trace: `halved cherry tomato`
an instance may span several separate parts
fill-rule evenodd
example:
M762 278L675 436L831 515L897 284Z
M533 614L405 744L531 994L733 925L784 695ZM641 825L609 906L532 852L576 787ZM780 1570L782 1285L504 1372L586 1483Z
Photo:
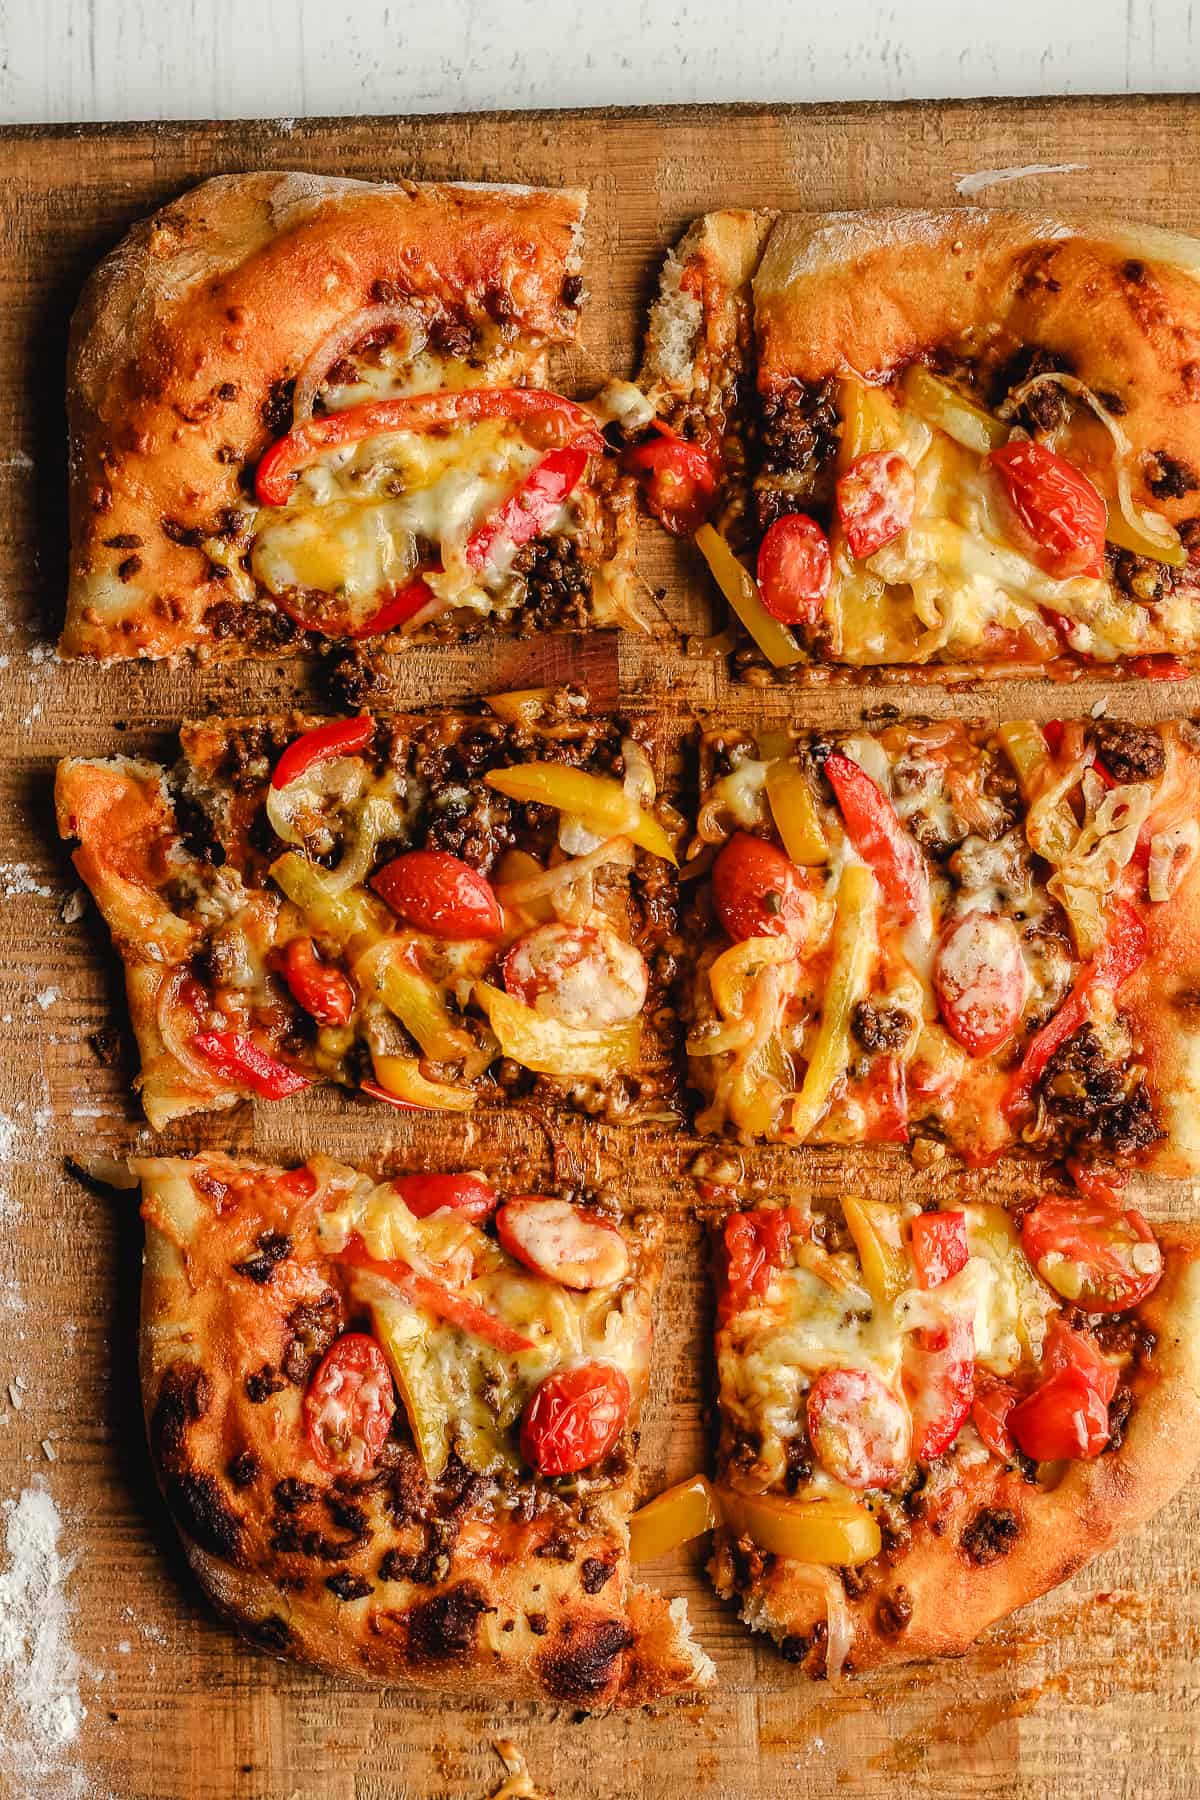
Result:
M1100 1162L1086 1162L1078 1158L1067 1158L1066 1168L1078 1191L1088 1199L1118 1206L1120 1196L1128 1181L1128 1171Z
M582 1291L612 1286L623 1278L629 1267L628 1249L620 1231L594 1213L557 1198L530 1196L511 1200L500 1207L496 1217L497 1236L505 1249L526 1267L573 1290Z
M1105 502L1090 480L1062 456L1031 440L1012 440L988 453L983 466L995 472L1005 498L1021 531L1031 543L1034 560L1051 575L1061 579L1083 575L1102 575L1107 511Z
M1005 1423L1015 1443L1026 1455L1039 1462L1095 1457L1106 1446L1110 1433L1107 1405L1093 1384L1075 1368L1062 1368L1009 1411Z
M413 1216L423 1218L443 1209L458 1212L476 1224L491 1216L498 1203L498 1197L492 1187L480 1177L469 1174L449 1174L427 1173L395 1177L390 1183Z
M970 1412L974 1395L975 1358L973 1328L970 1319L955 1315L943 1329L927 1329L915 1332L905 1349L904 1380L912 1415L912 1445L915 1458L928 1462L943 1454L953 1443Z
M623 1371L608 1363L590 1362L550 1373L535 1391L525 1410L520 1431L520 1451L528 1464L543 1475L552 1477L576 1472L599 1462L614 1445L629 1414L632 1394Z
M346 1024L352 1016L355 1002L354 988L344 974L318 957L313 939L307 937L297 937L289 941L278 960L279 971L293 997L319 1024L333 1026Z
M1045 1198L1024 1215L1021 1224L1022 1243L1030 1260L1046 1283L1057 1293L1088 1311L1123 1311L1141 1302L1157 1285L1163 1273L1163 1256L1151 1229L1141 1213L1078 1195Z
M875 451L858 457L837 481L836 492L838 511L851 555L857 558L865 558L892 541L912 523L916 504L916 487L913 468L899 452Z
M326 1472L360 1479L371 1470L388 1436L395 1411L393 1381L383 1350L369 1334L353 1332L340 1336L324 1356L304 1395L302 1411L306 1436L314 1458Z
M966 1264L969 1255L964 1212L959 1211L920 1212L912 1221L910 1245L919 1288L927 1290L938 1286L959 1272Z
M612 930L568 925L558 921L539 925L516 940L508 950L501 965L505 989L540 1014L575 1029L599 1030L637 1018L642 1010L648 989L649 970L641 953Z
M271 787L280 789L301 776L316 764L360 751L370 742L376 726L372 717L365 715L353 719L330 721L305 733L291 743L280 756L271 776Z
M975 1377L975 1394L971 1412L972 1421L986 1447L1001 1460L1008 1461L1014 1457L1016 1447L1007 1425L1008 1416L1021 1397L1019 1391L1012 1385L977 1369Z
M792 1221L788 1209L765 1209L732 1213L725 1219L722 1232L723 1262L719 1315L723 1321L749 1304L752 1299L763 1297L769 1288L772 1269L784 1267L790 1244Z
M691 536L711 513L717 489L718 469L710 456L660 422L655 423L657 435L627 451L622 459L624 468L640 476L646 507L669 531L678 536Z
M814 903L797 868L777 846L739 831L728 841L716 858L712 873L712 893L716 913L729 936L738 941L757 936L788 936L798 939L805 937L811 921Z
M865 1141L885 1143L908 1143L910 1136L909 1130L906 1065L899 1057L883 1056L874 1060L866 1087L867 1119L864 1132Z
M761 542L757 560L757 579L764 607L775 618L789 625L818 619L832 582L832 564L828 538L818 522L806 514L792 513L777 519L768 529Z
M1028 991L1028 977L1017 930L1011 919L983 908L973 908L949 923L942 936L934 962L932 979L939 1012L947 1030L973 1057L986 1057L1008 1041L1020 1023Z
M406 852L386 863L370 879L370 887L410 926L448 940L497 937L503 931L503 915L492 888L483 875L450 853L436 849Z
M902 924L928 910L928 874L920 851L903 827L890 800L860 765L837 751L826 758L822 769L833 787L851 843L876 876L885 897Z
M809 1390L807 1408L809 1438L818 1461L827 1472L850 1487L860 1490L890 1486L904 1474L910 1463L912 1429L908 1411L897 1395L874 1372L836 1367L822 1372Z
M1056 1318L1050 1326L1042 1352L1042 1369L1048 1377L1065 1368L1073 1369L1091 1383L1107 1406L1113 1399L1120 1381L1120 1372L1117 1366L1106 1358L1093 1338L1070 1328L1061 1318Z

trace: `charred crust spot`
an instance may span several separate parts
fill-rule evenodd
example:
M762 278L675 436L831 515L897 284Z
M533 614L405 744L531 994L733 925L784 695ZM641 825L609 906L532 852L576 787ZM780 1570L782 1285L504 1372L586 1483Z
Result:
M121 560L116 571L121 583L126 583L139 573L143 566L143 560L138 554L131 554Z
M1058 255L1058 246L1054 244L1046 244L1033 247L1017 260L1021 270L1017 286L1017 295L1024 300L1039 292L1058 293L1062 284L1051 273L1052 266Z
M373 1592L373 1585L364 1577L344 1569L326 1578L325 1585L338 1599L344 1602L354 1601L364 1598Z
M274 1486L273 1495L276 1505L284 1512L291 1513L316 1499L318 1491L314 1485L301 1479L289 1477L281 1480Z
M1122 265L1121 272L1122 278L1132 286L1140 286L1145 282L1147 270L1144 263L1137 259L1129 259Z
M142 548L144 540L138 535L133 533L119 533L102 540L105 548L121 550L134 550Z
M160 520L160 526L163 533L170 541L182 547L199 549L202 545L205 534L199 527L188 526L178 520L165 517Z
M533 1554L539 1558L556 1561L569 1562L574 1559L574 1547L567 1533L559 1531L554 1533L535 1548Z
M282 1655L292 1642L292 1630L281 1616L273 1614L259 1620L243 1620L242 1628L249 1639L265 1650Z
M565 1700L589 1700L601 1693L612 1683L618 1659L631 1647L635 1636L626 1621L616 1618L569 1620L553 1645L541 1657L539 1665L544 1685L554 1697Z
M326 1494L325 1505L334 1526L358 1542L369 1536L368 1517L363 1507L336 1494Z
M474 1581L464 1581L409 1610L407 1618L409 1652L414 1660L438 1662L467 1660L474 1648L481 1614L496 1610L489 1605L483 1589Z
M1105 1453L1119 1450L1123 1445L1130 1418L1135 1407L1135 1397L1133 1391L1128 1385L1123 1384L1118 1387L1108 1408L1109 1438L1105 1448Z
M203 1549L227 1561L236 1560L239 1547L241 1521L223 1503L216 1480L209 1474L190 1471L169 1476L164 1489L168 1506L187 1534Z
M180 1360L170 1365L164 1375L149 1426L151 1449L160 1468L166 1471L186 1463L186 1439L189 1428L205 1416L211 1402L211 1389L207 1377L199 1364L189 1360Z
M543 1612L528 1612L526 1616L526 1622L531 1633L536 1636L544 1636L548 1632L549 1626L548 1616Z
M797 1665L802 1664L813 1647L813 1640L800 1634L789 1634L783 1638L780 1644L780 1653L784 1660L790 1664Z
M960 1541L961 1548L976 1566L987 1566L999 1560L1008 1553L1019 1534L1020 1524L1016 1514L1008 1508L983 1508L976 1513L963 1531Z
M260 410L260 417L264 427L274 438L282 435L288 428L292 420L295 383L294 378L276 381L270 388L269 393Z
M250 1374L245 1380L245 1391L248 1399L254 1404L260 1404L273 1395L279 1392L288 1385L286 1378L270 1364L264 1364L259 1370Z
M233 1265L235 1272L260 1285L269 1282L277 1264L289 1255L291 1248L291 1240L286 1234L265 1232L256 1239L259 1255Z
M247 1449L234 1457L227 1466L227 1475L232 1485L239 1489L247 1487L255 1481L260 1472L261 1466L257 1457Z
M237 398L239 391L237 384L231 381L224 381L218 385L215 390L216 398L224 402L230 402Z
M576 309L580 307L585 297L585 289L582 277L577 274L570 274L563 281L561 292L562 303L566 308Z
M893 1590L879 1599L876 1609L876 1620L879 1631L886 1637L896 1637L906 1629L913 1615L913 1605L911 1597L903 1584L898 1584Z
M1142 469L1151 492L1159 500L1179 498L1188 493L1200 488L1200 477L1185 460L1173 457L1163 449L1146 453L1142 459Z
M614 1573L615 1564L613 1560L587 1556L582 1562L580 1568L580 1578L584 1592L591 1596L600 1592Z

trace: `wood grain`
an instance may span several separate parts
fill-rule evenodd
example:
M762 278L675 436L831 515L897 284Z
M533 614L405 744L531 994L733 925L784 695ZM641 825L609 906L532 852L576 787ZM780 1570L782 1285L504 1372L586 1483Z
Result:
M148 1476L133 1370L140 1233L130 1197L96 1198L62 1174L65 1154L151 1141L128 1095L129 1052L109 1068L89 1048L88 1034L123 1017L118 973L94 912L68 926L59 909L77 884L51 829L50 782L61 753L163 747L181 716L306 699L312 671L284 663L216 671L132 667L105 673L57 664L46 652L60 625L64 564L62 365L67 317L85 271L134 218L210 172L259 166L590 185L589 305L575 379L629 371L661 248L696 211L726 203L814 207L947 202L957 171L1039 162L1087 165L1001 190L1026 205L1136 216L1177 227L1200 224L1200 173L1186 152L1200 119L1196 101L1163 99L306 122L283 134L269 123L6 132L0 193L0 500L3 504L0 783L0 1108L14 1127L0 1247L0 1391L19 1372L30 1385L0 1438L5 1493L44 1477L63 1513L87 1720L75 1755L96 1793L145 1800L382 1800L431 1795L477 1800L501 1778L490 1740L515 1736L539 1782L569 1797L895 1795L1082 1800L1113 1792L1171 1800L1200 1791L1194 1664L1200 1649L1200 1601L1190 1548L1200 1531L1200 1500L1194 1487L1132 1541L997 1632L958 1666L904 1671L830 1690L802 1683L712 1598L691 1551L648 1573L689 1598L699 1634L718 1660L722 1684L711 1698L654 1715L586 1721L538 1707L443 1706L405 1693L348 1689L243 1650L211 1617L186 1574ZM172 1147L217 1145L283 1156L318 1146L346 1156L503 1168L556 1151L669 1211L671 1247L644 1450L647 1492L704 1462L708 1312L689 1172L695 1144L568 1124L553 1135L524 1115L432 1131L323 1092L288 1110L261 1107L177 1130ZM728 690L720 663L683 654L686 639L711 627L711 603L689 555L647 528L643 566L681 640L675 653L624 639L606 665L624 704L657 703L683 729L695 716L725 710L742 721L787 709L810 724L841 721L882 703L939 712L1084 712L1105 689L1091 680L1065 689L808 688L791 696ZM537 671L537 651L510 644L473 652L431 649L394 660L390 696L397 706L460 697ZM836 1187L865 1179L862 1157L767 1151L746 1159L748 1180ZM1113 712L1200 711L1200 686L1126 686L1112 693ZM1161 1184L1141 1196L1158 1215L1186 1210L1196 1196ZM902 1159L885 1159L871 1175L884 1193L912 1183ZM1036 1178L1017 1164L982 1180L1011 1195Z

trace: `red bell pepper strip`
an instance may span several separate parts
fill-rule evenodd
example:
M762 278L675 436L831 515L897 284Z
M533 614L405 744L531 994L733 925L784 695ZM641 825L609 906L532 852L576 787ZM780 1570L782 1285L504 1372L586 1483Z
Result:
M1063 720L1050 720L1043 725L1042 732L1051 755L1055 758L1059 755L1065 734L1065 726ZM1117 785L1116 779L1099 756L1094 756L1091 766L1106 788L1110 790Z
M851 759L835 751L824 763L824 772L833 787L850 842L875 875L887 901L903 924L929 909L928 875L920 852L903 827L889 799L865 771Z
M359 1084L361 1092L376 1100L384 1102L398 1110L413 1111L431 1110L416 1103L401 1098L391 1093L379 1083L373 1080L364 1080Z
M411 619L435 598L423 574L418 574L401 588L393 590L376 613L362 625L346 634L353 639L362 639L382 634ZM308 628L321 630L320 626ZM441 572L439 569L426 572Z
M441 391L367 403L307 420L271 445L257 465L256 494L260 505L275 507L287 505L296 477L325 453L382 433L426 430L454 422L472 422L497 416L517 420L554 415L569 429L573 444L589 453L604 454L606 445L595 417L579 405L556 394L538 389L499 387Z
M1175 681L1189 679L1194 671L1178 659L1169 655L1143 655L1131 659L1130 672L1141 678L1152 680Z
M507 546L519 547L544 530L562 503L576 487L584 472L591 450L576 443L568 447L548 452L508 498L476 529L467 542L465 556L468 567L479 569Z
M868 1141L906 1143L910 1138L905 1064L897 1057L882 1057L876 1064L868 1090L872 1106L868 1131Z
M1011 1077L1002 1110L1009 1116L1027 1101L1053 1053L1088 1021L1090 995L1096 987L1116 991L1141 967L1147 952L1146 928L1138 912L1129 901L1115 899L1107 936L1096 957L1082 968L1068 995L1050 1020L1032 1037L1023 1059Z
M265 1099L278 1100L296 1094L312 1084L309 1079L280 1061L260 1046L248 1035L231 1031L215 1032L198 1033L190 1041L191 1047L211 1063L218 1072Z
M401 1260L381 1260L371 1256L360 1238L353 1235L341 1253L341 1259L394 1285L410 1303L507 1353L519 1352L534 1347L531 1340L469 1298L434 1278L419 1273Z
M276 789L283 788L307 772L314 765L362 750L369 743L375 728L374 719L367 714L353 719L332 721L308 731L294 741L284 750L272 774L271 786Z

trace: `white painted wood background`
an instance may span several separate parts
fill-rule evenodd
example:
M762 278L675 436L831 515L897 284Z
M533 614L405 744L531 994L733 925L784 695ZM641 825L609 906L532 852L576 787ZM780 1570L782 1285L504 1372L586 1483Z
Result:
M343 0L0 0L0 123L413 112L719 100L805 100L1188 90L1200 84L1200 0L912 0L886 5L873 0Z

